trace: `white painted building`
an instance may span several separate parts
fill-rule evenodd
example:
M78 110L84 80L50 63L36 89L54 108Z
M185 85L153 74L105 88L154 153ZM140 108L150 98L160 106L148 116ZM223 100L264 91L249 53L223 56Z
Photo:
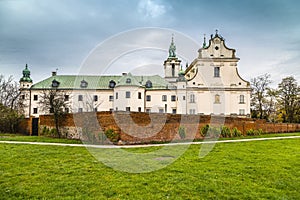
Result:
M185 114L226 115L241 116L245 117L250 116L250 83L242 79L238 73L237 65L239 60L235 54L235 50L226 47L224 39L217 33L212 35L207 46L205 39L202 48L199 49L198 57L183 71L181 61L176 55L176 48L173 39L169 48L169 56L163 63L165 77L156 76L135 76L130 73L117 76L108 76L58 75L55 73L50 77L33 85L27 65L23 72L23 76L20 80L21 97L26 105L25 110L26 117L32 116L37 117L41 114L49 114L42 109L40 101L42 91L53 89L66 92L65 100L70 104L70 108L67 112L115 111L150 112Z

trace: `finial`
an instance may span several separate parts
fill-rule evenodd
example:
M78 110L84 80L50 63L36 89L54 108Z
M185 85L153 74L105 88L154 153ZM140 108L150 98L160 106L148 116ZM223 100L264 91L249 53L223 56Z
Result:
M175 54L176 50L176 47L174 43L174 34L172 34L172 38L171 43L169 49L169 57L176 57L176 52Z
M218 30L216 28L216 36L218 36Z
M27 62L25 68L28 69L28 67Z
M186 62L186 68L188 68L188 62Z
M203 49L204 48L206 48L206 34L204 34Z

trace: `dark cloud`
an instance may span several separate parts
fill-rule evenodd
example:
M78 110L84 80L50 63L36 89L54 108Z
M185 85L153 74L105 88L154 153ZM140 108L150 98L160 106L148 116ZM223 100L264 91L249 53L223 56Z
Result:
M264 63L272 59L272 53L269 49L281 48L285 52L292 51L285 44L293 40L299 41L298 15L299 1L293 0L284 1L278 0L248 0L243 1L233 0L214 1L184 0L171 1L163 0L114 0L110 1L98 0L45 0L41 1L35 0L0 0L0 73L18 77L27 62L31 67L33 79L38 81L58 67L62 73L73 73L92 49L99 43L115 34L137 27L160 27L171 28L186 34L200 42L203 34L209 34L218 28L228 42L231 47L239 49L238 53L242 60L247 60L247 63L242 63L246 68L251 65L251 60L263 57L257 54L264 54L264 61L255 60L255 63ZM292 69L296 67L293 61Z

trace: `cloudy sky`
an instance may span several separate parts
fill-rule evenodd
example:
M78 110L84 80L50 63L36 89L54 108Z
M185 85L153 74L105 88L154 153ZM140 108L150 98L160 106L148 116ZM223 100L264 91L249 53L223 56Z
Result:
M0 0L0 73L6 76L13 75L15 79L19 79L26 63L29 65L34 83L46 78L57 69L59 74L77 74L88 62L94 69L98 66L106 67L107 63L98 59L86 62L87 57L100 45L102 49L98 52L106 52L104 48L111 49L116 48L121 43L132 42L132 38L127 40L119 36L125 33L130 33L134 30L152 27L150 33L154 27L161 30L158 34L151 34L152 39L158 42L167 49L173 31L178 51L190 46L191 55L185 56L184 61L191 62L197 55L197 51L203 41L203 34L210 35L218 29L220 34L226 39L226 46L237 49L237 56L241 59L238 66L241 76L248 80L256 76L266 73L270 73L276 85L284 76L294 75L300 83L300 11L300 0L212 0L208 1L194 0L112 0L108 1L100 0ZM161 59L161 68L163 63L163 59L167 57L167 53L160 45L152 48L125 56L113 55L110 62L119 66L110 71L116 74L132 70L131 65L136 65L129 60L135 59L141 61L145 59L144 69L150 62L157 65L157 61L149 61L149 59ZM184 40L177 39L183 35L196 45L189 45L189 41L182 45ZM142 40L146 40L144 37L137 36ZM143 36L149 36L144 31ZM116 57L123 57L116 61ZM116 43L111 43L112 39Z

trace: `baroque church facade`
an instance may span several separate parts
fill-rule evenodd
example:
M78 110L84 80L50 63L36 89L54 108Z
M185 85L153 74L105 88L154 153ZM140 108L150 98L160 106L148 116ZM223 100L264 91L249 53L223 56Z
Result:
M41 101L43 91L53 90L60 91L64 91L65 99L66 103L70 105L66 112L74 113L79 112L116 111L183 114L223 115L228 116L250 117L250 93L251 91L249 82L240 77L237 66L239 59L235 56L236 50L226 47L224 38L217 33L211 36L207 45L205 37L203 45L198 51L198 57L183 71L181 61L176 54L176 48L173 37L169 48L169 55L163 64L164 70L164 78L158 75L148 76L137 76L130 73L124 73L121 75L88 76L80 75L58 75L54 73L48 78L39 82L34 84L30 76L30 72L27 65L23 71L23 76L20 80L21 99L23 99L25 112L25 116L38 118L39 115L52 113L42 108Z

